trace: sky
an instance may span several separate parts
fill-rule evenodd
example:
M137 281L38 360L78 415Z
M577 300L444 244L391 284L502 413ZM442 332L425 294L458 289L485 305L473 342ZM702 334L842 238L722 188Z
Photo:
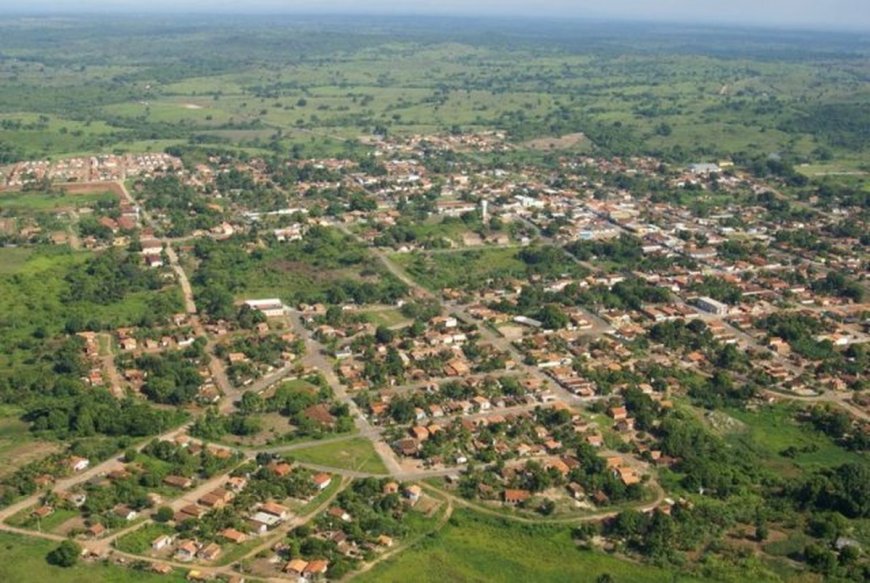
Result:
M337 13L360 14L422 14L496 16L534 16L546 18L577 18L731 24L743 24L760 26L812 28L819 29L840 28L870 31L870 0L355 0L147 0L26 0L0 0L0 13L45 12L157 12L224 13L295 13L316 14Z

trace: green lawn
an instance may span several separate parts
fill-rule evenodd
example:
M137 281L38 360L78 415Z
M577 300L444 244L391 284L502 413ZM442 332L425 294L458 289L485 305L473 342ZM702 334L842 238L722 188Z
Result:
M387 470L370 441L361 437L347 440L317 445L311 447L293 451L291 456L300 461L314 464L377 474L386 474Z
M66 569L49 565L45 559L46 555L55 548L56 543L35 538L17 536L0 532L0 580L9 583L22 583L54 581L68 583L179 583L185 580L181 573L165 576L135 571L112 565L80 563L72 568Z
M578 550L571 539L568 528L526 527L509 522L486 518L468 511L456 511L448 524L441 531L359 577L359 582L396 582L413 580L419 583L450 581L455 582L511 582L518 581L582 583L593 582L601 575L607 573L620 583L690 582L699 580L663 569L624 561L601 553Z

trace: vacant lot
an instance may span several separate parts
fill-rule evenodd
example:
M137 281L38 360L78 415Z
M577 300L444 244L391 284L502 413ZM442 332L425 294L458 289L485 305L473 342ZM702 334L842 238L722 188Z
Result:
M364 582L396 582L413 580L421 583L449 581L456 582L509 582L520 581L580 583L593 582L603 574L609 574L620 583L692 582L699 580L662 569L630 563L599 553L578 550L570 538L568 530L518 526L514 523L484 518L469 511L458 511L440 532L363 575L358 580Z
M4 211L15 214L38 212L57 212L89 206L98 202L109 201L117 199L111 192L91 192L74 194L65 192L7 192L0 194L0 212Z
M374 448L369 440L360 438L346 440L314 446L307 448L293 451L292 456L302 462L376 474L386 474L387 470Z

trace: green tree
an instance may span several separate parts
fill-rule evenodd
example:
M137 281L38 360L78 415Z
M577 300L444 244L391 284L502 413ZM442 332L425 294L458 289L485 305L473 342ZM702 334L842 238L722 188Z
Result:
M50 564L66 568L74 566L81 555L82 549L78 544L70 540L65 540L55 549L48 553L46 559Z

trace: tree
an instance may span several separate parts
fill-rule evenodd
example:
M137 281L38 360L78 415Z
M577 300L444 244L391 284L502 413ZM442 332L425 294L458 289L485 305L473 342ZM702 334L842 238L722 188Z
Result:
M566 327L570 320L566 314L557 306L553 304L547 304L538 315L538 317L544 328L552 330L557 330Z
M156 512L154 516L154 521L161 523L165 523L173 519L174 515L172 508L165 506L161 506Z
M82 549L78 544L70 540L65 540L55 549L48 553L46 559L50 564L66 568L74 566L77 562L81 554Z

